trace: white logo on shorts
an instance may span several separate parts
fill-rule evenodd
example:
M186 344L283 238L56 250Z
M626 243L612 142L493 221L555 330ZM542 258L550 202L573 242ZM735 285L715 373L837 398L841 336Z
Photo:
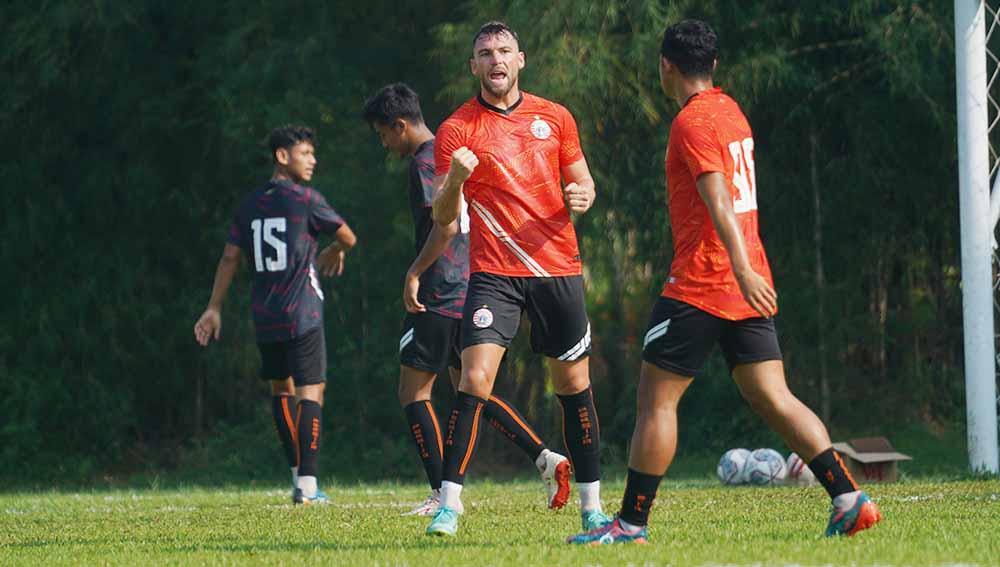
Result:
M552 132L551 127L543 120L536 116L534 121L531 123L530 128L532 135L536 138L542 140L549 138Z
M474 326L478 328L488 328L493 322L494 318L492 312L485 306L473 312L472 321Z

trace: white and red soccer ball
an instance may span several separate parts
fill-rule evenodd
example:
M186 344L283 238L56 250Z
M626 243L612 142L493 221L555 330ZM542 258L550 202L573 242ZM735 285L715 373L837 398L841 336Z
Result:
M815 483L816 479L814 474L804 461L795 453L791 453L787 459L786 466L788 470L787 483L796 483L806 485L810 485Z

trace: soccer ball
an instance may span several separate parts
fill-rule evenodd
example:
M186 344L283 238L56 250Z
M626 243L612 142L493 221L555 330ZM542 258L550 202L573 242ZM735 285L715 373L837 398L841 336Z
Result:
M787 471L787 477L786 481L789 483L796 483L804 485L811 485L815 483L816 479L814 473L797 454L793 452L789 456L786 463Z
M766 485L778 483L785 479L787 472L785 460L783 456L772 448L755 449L750 455L746 462L744 475L749 483L759 485Z
M742 484L746 482L744 471L745 465L750 455L750 451L743 448L737 448L726 451L721 458L717 467L717 475L722 483L730 485Z

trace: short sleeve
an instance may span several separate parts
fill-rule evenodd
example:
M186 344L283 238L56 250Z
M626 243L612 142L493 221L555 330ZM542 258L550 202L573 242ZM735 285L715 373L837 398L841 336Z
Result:
M671 135L680 137L674 142L680 153L680 157L687 166L692 176L696 179L704 173L715 172L726 173L725 162L716 131L711 121L694 119L681 122Z
M228 230L226 240L227 243L238 247L242 249L248 248L244 244L243 232L240 229L239 216L235 214Z
M409 181L411 194L413 198L414 203L424 207L432 207L435 192L434 188L435 168L435 164L429 159L423 159L417 157L411 161L409 172Z
M319 191L311 190L309 218L309 228L312 233L334 233L345 224L343 218L333 210Z
M575 119L569 111L562 107L561 112L561 135L559 155L559 160L560 168L567 167L580 160L583 156L578 129Z
M464 135L459 123L453 120L446 120L439 128L435 140L434 163L435 167L434 172L436 176L444 175L448 173L452 154L458 149L465 145Z

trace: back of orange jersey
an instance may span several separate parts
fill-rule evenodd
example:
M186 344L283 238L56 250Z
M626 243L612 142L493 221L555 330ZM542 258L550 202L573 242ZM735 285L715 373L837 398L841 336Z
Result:
M737 320L760 316L743 297L736 280L728 254L713 224L706 205L698 192L696 181L703 173L720 172L726 177L733 200L733 206L746 245L752 268L773 286L770 268L759 236L753 136L750 126L736 102L717 87L694 95L673 121L665 162L669 210L674 244L674 258L661 295L683 301L721 318Z
M464 185L463 194L469 208L470 224L470 271L512 276L544 277L579 275L582 271L575 231L562 196L561 169L583 158L575 121L564 107L524 92L519 103L505 110L492 107L478 97L468 101L441 125L437 133L435 153L436 175L443 175L449 171L452 152L464 145L478 157L479 164Z

